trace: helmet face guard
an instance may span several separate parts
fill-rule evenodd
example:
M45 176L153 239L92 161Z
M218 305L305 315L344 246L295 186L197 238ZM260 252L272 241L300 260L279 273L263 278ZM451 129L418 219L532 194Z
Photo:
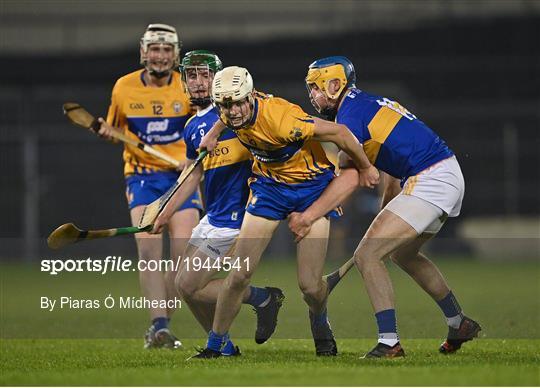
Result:
M160 78L170 75L171 71L179 65L180 49L180 44L176 30L174 27L164 24L150 24L147 28L140 41L140 62L147 70L151 75ZM157 70L152 68L148 59L149 47L154 44L165 45L170 45L173 49L173 59L169 67L164 70Z
M197 50L186 53L180 65L179 69L181 73L183 82L187 85L188 74L193 71L198 75L202 72L207 72L215 76L216 73L222 69L222 62L216 54L205 50ZM207 96L201 97L195 97L191 95L192 91L188 89L191 98L190 98L192 105L203 107L206 107L212 103L211 94L211 83L208 88Z
M215 102L215 105L218 109L221 121L231 129L236 130L248 127L253 116L254 108L254 98L252 94L239 101L232 101L232 99L227 98L222 102ZM237 116L231 118L231 110L234 109L234 105L236 105L236 109L241 113Z
M239 129L248 126L253 116L255 100L253 94L254 87L252 78L247 69L235 66L231 66L224 69L215 75L212 86L212 98L220 113L220 118L224 124L233 129ZM238 115L232 115L234 109Z
M342 97L347 89L355 86L356 80L354 66L347 58L339 56L335 56L316 60L309 66L307 75L305 81L311 103L317 111L328 119L333 120L337 113L337 108L339 101ZM320 90L327 100L327 106L323 107L313 98L312 91L315 86ZM336 79L340 81L340 85L338 89L333 91L329 90L330 82ZM332 99L332 104L329 103Z

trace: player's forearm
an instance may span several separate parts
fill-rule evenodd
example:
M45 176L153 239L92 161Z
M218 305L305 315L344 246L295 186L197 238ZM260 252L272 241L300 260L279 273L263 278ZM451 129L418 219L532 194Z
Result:
M335 143L337 146L350 156L356 166L360 169L366 169L372 166L364 151L363 147L354 136L346 127L342 126L339 135L335 138L339 143Z
M340 175L333 179L320 196L309 208L304 211L303 215L312 223L324 216L334 209L344 201L355 191L358 186L358 172L353 168L349 168L342 170Z
M185 182L184 182L165 207L162 213L169 219L181 205L196 191L202 176L202 172L199 165L199 167L195 169L191 175L187 177Z
M206 136L209 136L217 140L222 132L226 127L226 126L221 120L217 120L209 131Z

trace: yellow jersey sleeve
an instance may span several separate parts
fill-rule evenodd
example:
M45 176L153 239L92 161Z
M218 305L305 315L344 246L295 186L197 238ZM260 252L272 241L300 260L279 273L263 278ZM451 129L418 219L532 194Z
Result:
M314 129L315 125L312 117L304 112L300 107L294 104L290 104L288 108L282 111L281 119L278 126L278 135L280 142L287 144L301 141L302 142L310 140L314 135Z
M111 102L109 107L107 116L106 120L108 124L114 127L118 128L123 125L123 121L121 116L122 112L120 98L121 100L120 94L118 90L118 83L116 83L113 89L111 96Z

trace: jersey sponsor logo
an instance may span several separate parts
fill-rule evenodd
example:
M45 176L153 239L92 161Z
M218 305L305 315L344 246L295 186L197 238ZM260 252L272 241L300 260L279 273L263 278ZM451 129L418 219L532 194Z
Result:
M217 147L212 151L209 153L209 157L215 157L229 154L230 150L228 146L223 146L225 147Z
M229 166L237 163L250 161L250 152L239 142L237 138L231 138L233 139L223 140L219 142L217 147L213 151L209 153L207 158L204 159L203 166L205 171L222 167Z
M168 128L169 123L169 119L165 119L165 120L156 121L152 121L148 122L147 127L146 133L149 135L155 132L166 132Z
M183 137L183 129L188 117L182 116L184 117L171 117L162 119L154 117L128 117L128 129L145 143L150 144L166 144L178 141Z
M144 104L142 103L130 103L129 106L130 109L136 110L140 110L144 109Z

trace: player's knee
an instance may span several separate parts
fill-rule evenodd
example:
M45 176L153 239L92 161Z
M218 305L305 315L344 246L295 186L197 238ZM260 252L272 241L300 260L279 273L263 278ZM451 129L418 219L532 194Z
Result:
M234 271L236 272L231 272L228 278L226 283L230 288L235 289L244 289L249 286L249 285L251 281L251 274L250 272L238 271Z
M305 298L316 299L323 293L323 285L324 287L322 280L318 282L316 281L300 281L299 283L299 287L301 291Z
M384 255L381 254L381 250L374 246L366 245L362 245L358 247L354 253L354 257L357 267L361 270L365 265L375 261L379 261L384 259Z
M176 288L181 297L185 300L194 300L196 296L198 289L197 285L189 282L183 282L179 280L179 278L175 281L176 285Z
M399 252L394 252L389 256L392 261L393 262L400 267L403 268L406 261L406 256L405 256Z

